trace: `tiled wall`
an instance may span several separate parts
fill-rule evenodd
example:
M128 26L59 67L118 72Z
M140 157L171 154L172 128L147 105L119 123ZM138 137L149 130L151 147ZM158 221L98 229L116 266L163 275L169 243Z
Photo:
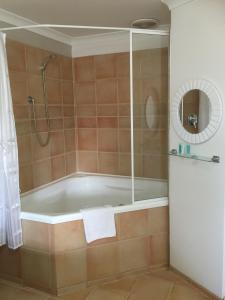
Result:
M77 141L77 170L82 171L104 173L120 175L131 175L130 136L130 114L129 53L114 54L101 55L79 58L75 58L73 62L77 125L78 130ZM168 53L167 48L138 51L134 52L134 139L135 161L135 175L140 177L163 178L167 178L167 129L168 115L167 111L168 97ZM149 95L153 97L155 106L152 109L152 118L154 118L151 129L147 127L145 112L146 100Z
M113 54L92 56L80 58L75 58L73 62L74 78L77 124L78 129L77 144L78 153L77 154L78 162L77 167L79 171L96 172L112 174L126 175L130 175L130 133L129 108L130 104L129 87L129 57L128 53L120 53L118 54ZM126 159L126 165L123 163Z
M27 101L27 96L30 95L36 99L36 105L37 127L42 138L45 139L47 135L47 128L44 113L43 97L41 81L40 65L50 53L46 51L28 46L8 39L7 44L7 48L9 71L13 100L14 112L16 123L19 153L20 175L20 183L21 191L24 192L76 171L75 135L74 102L72 72L72 59L58 55L49 64L47 68L47 94L49 105L50 124L51 136L50 143L45 147L41 147L38 143L34 131L32 116L32 107Z
M38 144L34 129L32 117L32 107L27 101L27 95L35 97L36 105L37 126L42 139L47 138L47 128L44 113L43 96L41 82L40 65L50 52L35 48L13 41L7 40L7 46L8 60L18 140L20 171L20 181L21 191L24 192L76 171L94 172L121 175L131 175L130 136L129 53L123 53L100 55L73 59L59 55L48 64L47 71L47 94L49 105L51 139L48 146L42 147ZM168 98L167 87L168 73L167 66L168 56L167 49L154 49L134 52L134 124L135 176L156 178L167 178L167 173L167 104ZM145 113L146 100L148 95L152 95L155 101L155 107L153 111L154 122L152 128L147 128ZM74 98L76 103L74 107Z
M75 221L52 225L42 223L23 220L23 227L24 245L21 250L17 254L13 252L13 260L11 251L1 249L2 252L0 258L5 262L0 264L0 274L7 278L13 277L19 279L20 278L24 284L54 293L61 293L70 287L82 284L90 284L99 280L106 280L115 278L127 272L131 272L156 267L168 265L169 250L168 239L168 207L162 207L130 212L120 213L115 216L117 232L117 236L100 240L87 244L85 238L83 222L82 220Z
M150 178L165 179L167 178L168 158L167 154L168 140L168 49L166 48L157 49L149 49L134 52L133 57L134 95L134 129L135 176L145 177ZM146 118L146 103L149 96L152 97L151 107L149 118L149 125L147 125Z

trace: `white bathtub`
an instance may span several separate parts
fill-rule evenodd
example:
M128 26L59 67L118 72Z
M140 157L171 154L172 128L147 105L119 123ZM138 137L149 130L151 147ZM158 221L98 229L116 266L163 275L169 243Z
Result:
M22 212L20 217L23 219L42 222L52 224L82 219L80 209L108 205L113 205L116 213L143 209L148 208L164 206L168 205L167 190L167 181L147 179L135 179L134 183L135 189L135 203L132 203L132 194L131 189L132 185L131 178L119 176L107 176L84 174L71 176L41 187L29 192L22 194L21 199Z

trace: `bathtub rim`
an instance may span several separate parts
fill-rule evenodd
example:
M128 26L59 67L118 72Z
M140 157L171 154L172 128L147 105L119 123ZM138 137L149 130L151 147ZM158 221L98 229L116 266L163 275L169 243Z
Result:
M79 212L75 212L70 214L58 215L47 215L35 213L25 212L21 211L21 220L25 220L39 222L49 224L56 224L74 221L81 220L83 219L81 213ZM126 205L113 207L114 209L114 214L121 213L135 211L153 208L168 206L169 204L168 197L162 197L160 198L156 198L147 200L137 201L137 203L133 204Z

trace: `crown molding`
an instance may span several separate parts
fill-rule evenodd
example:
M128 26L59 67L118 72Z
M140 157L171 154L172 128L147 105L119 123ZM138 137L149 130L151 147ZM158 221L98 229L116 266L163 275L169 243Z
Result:
M186 3L194 1L195 0L161 0L161 2L167 5L170 10L171 10L182 5L186 4Z
M43 36L71 46L72 44L72 37L68 35L55 30L50 28L30 28L29 31L36 33ZM3 9L0 9L0 21L1 21L14 26L22 26L37 25L39 24L28 19L20 16Z
M129 52L130 46L130 41L129 32L116 31L118 32L113 32L101 34L97 34L79 37L72 38L72 57L79 57L95 55L107 54L125 52ZM151 40L147 39L140 39L138 43L135 43L134 50L138 50L149 49L149 47L154 48L167 47L168 40L162 39L162 35L151 35ZM169 26L163 26L160 30L169 33Z

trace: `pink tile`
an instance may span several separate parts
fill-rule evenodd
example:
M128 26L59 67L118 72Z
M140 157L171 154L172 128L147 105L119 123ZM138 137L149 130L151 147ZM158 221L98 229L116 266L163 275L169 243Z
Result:
M117 117L98 117L97 119L98 127L101 128L117 128L118 126L118 121Z
M104 152L117 152L118 148L118 134L116 129L112 129L109 128L105 129L99 129L98 132L98 150Z
M93 129L81 128L79 129L78 130L78 149L81 150L92 151L97 149L97 134L96 129Z
M102 80L98 80L96 83L96 97L97 103L108 104L112 104L117 102L117 97L116 80L114 79L104 79Z
M94 58L91 56L87 57L85 57L77 58L73 59L73 65L74 77L76 82L87 82L92 81L95 79L94 64Z

